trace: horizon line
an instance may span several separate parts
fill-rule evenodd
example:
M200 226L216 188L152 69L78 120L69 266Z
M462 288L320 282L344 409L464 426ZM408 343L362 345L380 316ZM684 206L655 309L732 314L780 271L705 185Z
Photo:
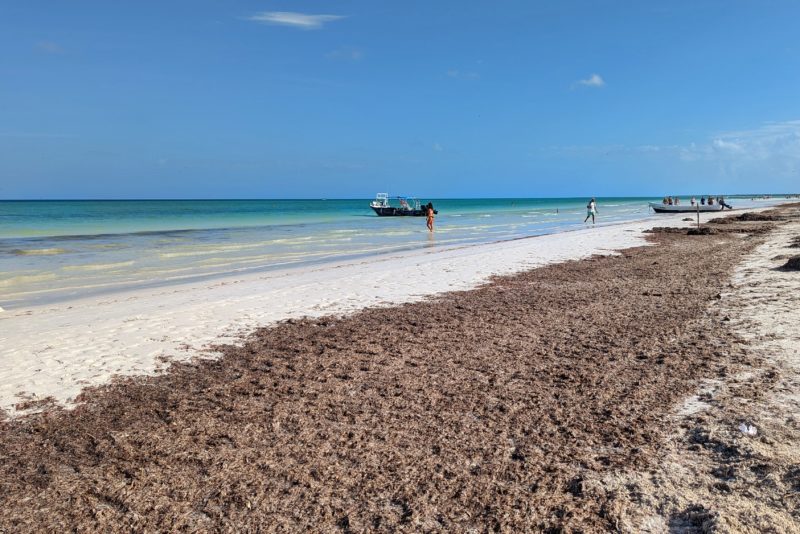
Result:
M375 197L269 197L249 198L227 197L154 197L150 198L139 197L135 198L10 198L6 199L0 198L0 202L127 202L152 201L156 202L177 201L328 201L351 200L368 200ZM686 193L674 195L601 195L561 196L546 196L536 197L522 196L518 197L504 196L445 197L417 195L395 195L391 197L418 198L427 198L439 200L482 200L486 199L497 200L509 199L516 200L559 199L592 198L658 198L664 196L703 196L709 194L727 196L797 196L800 192L749 192L745 193L706 193L701 195L697 193Z

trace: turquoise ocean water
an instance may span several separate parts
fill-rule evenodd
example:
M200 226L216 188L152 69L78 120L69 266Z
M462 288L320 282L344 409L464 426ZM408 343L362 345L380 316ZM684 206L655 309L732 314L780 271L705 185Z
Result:
M370 200L275 200L0 201L0 306L7 309L68 299L132 287L161 284L248 271L258 271L431 247L442 247L503 240L566 231L583 227L587 199L430 199L438 211L435 235L428 235L424 217L377 217L368 206ZM659 199L641 198L598 198L598 225L651 217L646 203ZM759 204L730 197L736 208Z

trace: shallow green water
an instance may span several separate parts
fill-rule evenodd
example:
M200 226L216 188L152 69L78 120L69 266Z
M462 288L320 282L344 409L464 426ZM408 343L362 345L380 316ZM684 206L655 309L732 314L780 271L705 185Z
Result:
M587 199L430 199L438 211L435 235L428 235L424 218L376 217L369 207L370 200L232 200L94 201L0 201L0 305L7 308L84 296L95 292L252 270L261 270L427 247L437 247L493 241L560 232L582 227ZM598 198L598 225L649 217L647 198Z

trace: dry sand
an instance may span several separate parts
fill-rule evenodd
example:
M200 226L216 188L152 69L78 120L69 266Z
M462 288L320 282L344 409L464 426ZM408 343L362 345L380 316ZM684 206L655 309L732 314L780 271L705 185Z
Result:
M86 393L73 411L53 407L39 414L3 422L0 444L0 531L72 530L303 531L597 531L702 527L715 513L701 502L694 509L662 504L676 483L660 492L657 477L640 490L629 489L647 473L659 474L677 439L674 421L697 416L697 406L675 412L701 383L708 390L751 367L768 383L771 371L760 352L738 336L739 322L723 320L719 313L747 312L727 283L743 257L760 245L771 222L739 222L718 227L713 235L659 232L650 237L661 246L631 249L618 256L571 261L497 279L490 285L391 308L370 309L347 317L291 321L255 332L244 345L223 347L221 359L176 363L161 376L123 378ZM726 450L724 442L700 429L693 444L715 459ZM791 502L778 512L783 525L796 526L796 511ZM792 471L778 473L796 493Z

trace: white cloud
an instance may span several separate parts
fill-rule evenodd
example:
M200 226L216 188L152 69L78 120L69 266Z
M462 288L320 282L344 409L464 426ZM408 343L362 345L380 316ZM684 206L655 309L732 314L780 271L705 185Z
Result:
M784 137L795 138L800 132L800 120L790 120L788 121L772 121L766 122L759 127L753 129L736 131L719 134L718 137L723 138L760 139L780 138Z
M637 146L638 151L643 152L660 152L666 148L661 146L655 145L642 145L638 147Z
M735 141L731 141L723 139L714 139L711 143L712 148L717 151L733 153L745 153L745 147L740 143Z
M675 144L655 145L651 144L633 145L565 145L543 146L531 152L532 156L550 158L585 158L599 161L606 158L617 160L638 160L654 169L668 167L671 162L682 166L682 171L689 173L701 173L707 178L715 177L745 183L750 187L777 179L796 179L800 171L800 119L780 122L770 122L750 129L717 133L702 140L679 145Z
M709 137L705 140L681 145L655 145L651 144L635 145L555 145L540 147L536 154L560 157L588 157L633 155L674 158L687 162L703 161L724 164L730 168L744 166L751 166L763 163L765 167L786 168L794 168L800 164L800 120L772 122L751 129L718 133Z
M248 20L273 25L282 25L307 30L319 29L323 27L325 23L335 21L346 17L340 15L318 14L308 14L292 12L264 12L248 17Z
M593 73L589 78L585 79L578 80L574 85L579 85L591 87L601 87L605 86L605 82L599 74Z
M336 60L360 61L364 56L364 51L358 48L349 46L343 46L325 54L325 57Z
M675 145L654 145L650 144L642 145L632 145L611 144L607 145L552 145L538 148L537 151L531 153L537 155L559 157L583 157L587 158L608 157L630 157L640 155L652 155L673 154L682 147Z
M480 77L479 73L472 71L463 71L456 69L451 69L446 72L447 76L451 78L458 79L474 80Z
M720 133L712 138L708 143L699 145L693 144L683 149L681 156L683 160L713 160L733 165L741 165L759 162L767 162L781 166L793 166L800 162L800 119L780 122L771 122L752 129Z

